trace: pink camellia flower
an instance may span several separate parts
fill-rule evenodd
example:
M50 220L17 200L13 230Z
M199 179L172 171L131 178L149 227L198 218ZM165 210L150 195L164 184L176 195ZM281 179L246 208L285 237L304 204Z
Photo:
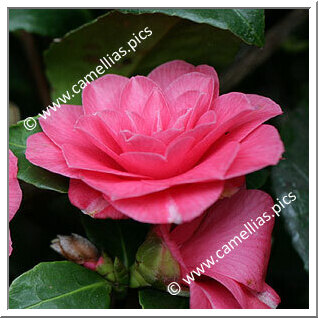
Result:
M179 263L181 270L180 284L190 288L190 308L216 309L247 308L275 308L280 302L280 298L272 288L266 284L265 280L271 247L271 235L274 223L274 216L270 213L273 202L269 195L259 190L247 190L243 189L230 198L220 200L215 204L204 214L192 221L172 228L171 225L156 225L153 230L161 237L173 256ZM210 268L200 265L203 263L208 264L207 259L211 261L211 255L215 265L210 264ZM189 279L192 270L198 271L200 276L193 275L194 280ZM245 225L248 221L252 226L251 235ZM239 235L244 230L243 236L245 240ZM231 241L236 235L235 242ZM200 272L197 268L205 270ZM253 220L258 228L253 225ZM266 211L266 216L262 215Z
M20 188L19 183L17 179L17 174L18 170L17 163L17 159L14 155L10 149L9 152L9 222L10 222L12 218L13 218L20 206L22 198L22 192ZM12 244L10 234L9 235L9 255L11 255L12 251Z
M282 113L281 108L268 98L240 93L231 93L219 96L219 82L214 68L206 65L194 66L182 61L172 61L156 68L147 77L139 76L128 78L116 75L106 75L84 87L82 98L83 106L63 105L46 119L39 118L43 132L28 137L26 156L29 161L36 165L71 178L69 192L70 202L95 218L117 218L130 217L141 222L156 223L179 223L193 219L214 203L224 193L226 197L237 190L236 185L244 181L244 175L270 165L277 164L284 149L277 130L269 125L261 125L265 121Z

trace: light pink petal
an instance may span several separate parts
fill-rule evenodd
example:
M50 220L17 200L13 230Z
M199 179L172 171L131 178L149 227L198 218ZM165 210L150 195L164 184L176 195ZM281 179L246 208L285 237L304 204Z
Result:
M93 146L87 147L86 145L76 144L64 144L62 148L63 154L67 163L68 167L75 169L85 170L97 172L102 172L117 175L123 176L140 177L140 176L123 171L111 158L97 148ZM82 171L80 174L82 175Z
M234 142L217 149L201 163L183 174L181 174L171 178L158 180L145 180L144 178L140 180L126 179L99 173L80 172L81 174L87 184L108 195L112 200L116 200L130 198L138 197L164 190L176 185L186 184L191 183L195 184L199 182L209 182L223 179L228 169L236 155L238 150L238 144Z
M169 128L169 129L155 133L154 135L153 133L153 137L161 141L167 145L174 139L182 133L183 129L171 128Z
M146 103L143 111L142 116L145 120L145 125L146 123L148 133L154 133L159 132L167 128L171 118L170 111L162 93L158 88L154 89Z
M213 90L213 98L215 99L218 97L219 93L219 81L217 73L213 67L206 65L198 65L195 71L198 72L202 73L211 77L212 78L213 78L214 85Z
M60 146L66 142L71 142L77 138L78 132L73 128L77 120L83 113L83 107L79 106L71 105L61 105L61 107L55 111L50 111L51 115L45 119L40 117L39 121L44 133L57 145Z
M174 113L178 112L177 111L177 106L176 101L177 103L178 98L188 91L198 91L207 95L207 100L212 101L213 97L213 89L214 83L212 78L204 74L195 72L183 75L179 77L174 81L165 89L164 94L166 97L170 107L175 107Z
M161 141L153 137L149 136L133 134L127 138L125 136L125 132L122 132L123 137L122 147L125 152L146 152L155 153L159 154L164 155L166 150L166 145Z
M163 64L154 69L148 76L151 79L159 85L163 90L172 82L177 78L187 73L195 71L195 67L192 65L183 61L179 60L175 60Z
M120 103L120 107L122 111L126 111L126 110L134 112L138 114L142 114L144 107L152 92L155 88L159 89L159 86L149 78L142 76L135 76L137 77L132 77L124 88L121 96Z
M273 126L267 125L262 125L255 130L243 140L241 142L239 151L233 163L227 173L227 178L231 178L253 172L261 169L269 165L276 165L280 159L282 154L284 151L284 147L277 130Z
M68 195L71 203L80 209L85 213L95 218L109 218L116 219L127 218L108 203L101 193L95 190L88 186L84 182L74 179L70 179L70 185Z
M108 74L92 82L84 88L82 96L83 102L83 106L85 114L92 114L108 109L110 110L119 108L119 103L121 94L123 89L130 79L122 76L112 74Z
M279 105L272 101L271 99L257 95L244 94L236 93L231 93L222 96L227 96L232 99L232 104L236 104L240 108L244 108L243 104L249 105L253 108L249 111L243 112L237 116L233 118L235 119L230 119L228 123L224 125L226 127L221 127L220 132L224 132L224 128L226 128L228 132L228 135L223 137L223 139L228 141L233 140L240 141L244 138L251 132L259 126L264 122L278 115L282 114L282 111ZM219 105L221 113L224 108L226 108L226 103L231 107L231 103L227 103L226 99L221 103Z
M65 159L60 148L53 143L43 132L39 132L28 137L27 142L27 146L25 154L26 158L33 164L41 167L54 173L57 173L69 177L78 178L78 170L70 168L66 163Z
M187 125L187 129L190 129L194 127L197 123L199 119L203 114L207 113L209 108L210 104L209 96L205 93L201 93L198 98L196 104L195 104L188 122ZM215 113L213 118L209 118L209 122L216 122L216 118Z
M193 185L184 185L168 189L164 191L151 194L141 197L112 201L113 206L123 213L138 221L149 223L180 223L189 221L200 215L203 211L217 200L223 189L223 182L216 182L212 183L200 183Z
M185 262L190 270L194 269L211 256L217 259L216 252L231 240L238 235L244 230L249 234L248 230L244 226L247 222L265 223L259 229L251 234L245 240L241 238L236 239L237 244L231 243L235 248L227 254L220 253L225 256L209 269L206 269L205 275L215 278L215 274L219 274L237 281L256 291L262 291L264 287L264 282L270 253L271 243L271 234L274 223L274 217L272 217L271 208L273 204L271 197L262 191L254 190L245 190L243 189L230 198L218 201L207 213L205 219L201 222L200 231L195 234L190 240L186 242L182 248L182 254ZM268 213L268 217L263 216L264 211ZM265 222L261 222L260 215Z
M100 116L92 115L87 116L81 116L76 123L75 128L79 130L88 137L91 142L96 146L106 153L115 160L118 159L118 155L123 151L118 144L118 143L109 132L109 129L105 123Z
M223 285L216 281L212 279L207 279L203 281L197 281L190 285L190 308L193 309L237 309L241 308L239 304L233 296Z
M203 93L198 90L188 90L177 96L177 97L170 106L171 111L174 115L172 119L172 122L176 120L176 114L178 118L178 114L182 113L182 111L184 112L188 109L193 109L196 105L201 95L203 96L205 95L206 96L208 94Z

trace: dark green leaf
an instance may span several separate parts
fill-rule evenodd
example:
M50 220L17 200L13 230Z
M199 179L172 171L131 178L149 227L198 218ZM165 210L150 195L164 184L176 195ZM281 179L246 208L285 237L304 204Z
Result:
M173 16L177 16L186 19L199 23L205 23L222 29L229 30L236 35L249 44L253 44L259 46L263 46L264 42L264 29L265 25L264 20L264 9L131 9L127 10L121 10L125 12L145 13L143 12L154 13L162 13Z
M258 189L262 187L266 182L269 175L269 172L266 168L247 175L246 178L246 187L249 189Z
M139 302L143 309L189 309L189 297L182 297L174 295L174 296L168 293L148 288L139 291Z
M24 126L23 121L21 121L17 124L10 127L9 130L9 147L18 159L18 179L22 180L35 186L44 189L54 190L63 193L67 193L68 189L68 179L60 175L52 173L46 170L39 167L33 165L25 158L26 142L28 137L33 134L42 131L40 125L36 119L36 127L32 130L27 130Z
M10 309L27 309L31 308L42 309L77 309L81 308L92 309L98 309L109 308L111 287L107 283L100 275L79 265L66 261L59 262L41 263L14 280L9 289L9 305Z
M283 156L284 158L272 171L272 175L274 190L277 198L279 199L291 192L297 197L297 200L288 205L282 210L281 214L288 231L291 236L294 247L304 262L305 269L308 269L309 237L309 194L308 173L309 169L308 154L309 149L308 116L308 105L306 102L305 105L286 115L281 126L281 134L285 145L286 151Z
M67 32L87 22L91 19L91 15L88 10L76 9L78 10L72 9L9 9L9 31L24 30L32 33L36 33L41 35L55 37L64 35Z
M146 74L159 65L165 62L176 59L182 59L194 64L208 64L214 66L219 71L229 65L233 60L238 50L241 41L229 32L215 28L207 24L199 24L188 20L161 14L124 14L117 12L111 12L88 24L68 34L57 43L53 43L44 56L47 67L47 75L53 89L53 99L60 97L68 90L70 98L66 103L71 104L81 104L81 93L73 94L71 87L76 84L75 90L80 91L79 81L84 79L86 75L93 71L91 78L87 77L89 82L108 73L113 73L128 76L139 74ZM138 44L133 53L127 43L134 38L133 33L137 34L148 27L152 34ZM115 52L119 53L119 48L132 52L125 54L119 54L120 58L112 67L106 70L100 60L104 57L111 63L107 55L111 56ZM99 75L95 70L100 65L105 72Z
M108 219L104 220L94 219L87 216L83 216L83 222L87 236L98 248L103 250L113 257L113 260L116 256L128 269L134 262L136 253L140 245L142 244L149 229L149 225L148 224L136 222L132 220L114 220Z

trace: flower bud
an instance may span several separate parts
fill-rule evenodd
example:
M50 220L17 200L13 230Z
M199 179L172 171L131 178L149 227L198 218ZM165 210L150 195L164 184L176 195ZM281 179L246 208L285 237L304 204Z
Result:
M83 237L77 234L72 233L70 236L60 235L56 239L52 240L51 248L63 256L67 259L74 262L78 264L91 263L96 263L99 258L99 253L97 249L90 241Z
M180 274L180 268L178 262L174 259L166 246L159 237L155 233L151 233L143 244L139 248L136 255L136 261L131 270L130 287L134 288L148 286L153 286L161 289L165 289L165 286L172 281L178 281Z

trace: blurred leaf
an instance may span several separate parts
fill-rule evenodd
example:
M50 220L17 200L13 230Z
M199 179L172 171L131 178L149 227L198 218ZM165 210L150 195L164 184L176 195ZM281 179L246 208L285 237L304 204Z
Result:
M18 179L22 180L35 186L39 188L52 190L63 193L67 193L68 189L68 178L62 176L48 171L39 167L33 165L25 158L26 142L28 137L33 134L42 131L39 124L36 119L36 127L32 130L28 130L24 127L24 123L25 122L21 121L14 125L9 128L9 147L18 159Z
M24 30L32 33L36 33L44 36L57 37L61 36L73 29L89 21L92 17L90 11L81 9L9 9L9 31Z
M124 12L141 13L147 12L150 13L162 13L173 16L177 16L186 19L199 23L205 23L222 29L229 30L247 43L259 46L264 46L264 28L265 26L264 9L129 9L127 10L120 10Z
M116 220L108 219L104 220L96 219L87 216L83 216L83 223L87 236L98 248L103 250L109 254L114 260L116 256L128 269L134 262L136 253L140 245L142 244L149 229L149 225L148 224L136 222L132 220Z
M41 263L14 280L9 289L9 309L16 309L75 309L81 308L90 309L100 309L109 308L111 288L103 278L95 272L68 261Z
M143 309L189 309L189 298L187 297L174 296L169 294L169 293L147 288L139 291L139 302Z
M47 75L53 89L53 99L58 98L69 89L71 99L66 103L75 104L81 104L81 94L72 94L71 87L88 74L93 71L91 81L107 73L113 73L128 76L139 74L147 74L155 67L165 62L176 59L182 59L194 64L206 64L213 65L219 71L229 65L233 60L238 50L241 41L229 32L215 28L206 24L199 24L183 19L160 14L124 14L115 11L107 14L80 28L68 34L57 43L53 43L44 56L47 69ZM133 53L127 42L135 39L132 33L136 34L148 27L152 34L148 30L148 37L140 42ZM103 66L100 60L104 57L111 63L107 55L115 57L115 51L119 54L118 61L107 70ZM105 72L99 75L95 68L100 65ZM119 53L119 47L126 51L126 55ZM76 90L80 90L78 85ZM145 32L141 35L146 36Z
M258 189L262 187L266 182L269 175L269 172L267 168L263 169L247 175L246 178L246 185L247 189Z
M303 261L306 270L308 270L309 236L309 186L308 182L309 162L309 139L308 122L309 118L308 109L308 101L306 101L299 108L286 115L281 125L281 133L285 146L286 151L283 156L285 159L280 162L272 171L272 178L275 193L278 199L292 191L298 199L283 209L281 214L288 231L292 238L293 245Z

